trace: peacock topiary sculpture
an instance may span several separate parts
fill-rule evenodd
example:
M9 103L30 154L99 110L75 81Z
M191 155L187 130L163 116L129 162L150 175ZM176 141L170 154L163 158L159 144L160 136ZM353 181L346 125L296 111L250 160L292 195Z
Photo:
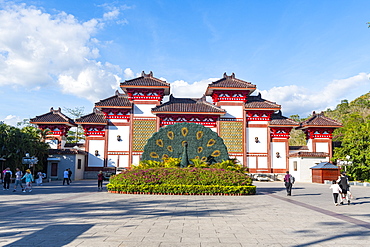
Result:
M169 125L160 129L158 132L154 133L145 146L143 151L142 160L149 160L162 161L162 159L169 158L182 158L181 167L184 167L188 164L188 160L197 159L210 163L218 163L229 159L228 152L222 138L218 136L218 134L210 129L199 124L189 123L177 123L179 124Z

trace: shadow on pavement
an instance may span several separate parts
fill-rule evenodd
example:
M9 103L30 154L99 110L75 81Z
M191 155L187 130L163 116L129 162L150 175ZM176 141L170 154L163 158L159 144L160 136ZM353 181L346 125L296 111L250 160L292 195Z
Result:
M286 188L284 186L280 187L261 187L257 186L257 190L256 194L271 194L282 191L286 191ZM294 192L294 190L300 190L305 188L298 187L294 187L292 190L293 194Z
M330 241L335 240L348 238L352 238L351 239L356 236L360 237L364 236L368 236L370 233L370 231L351 231L351 232L336 234L338 235L333 235L329 237L321 239L316 240L314 241L308 242L304 244L293 245L292 247L296 247L313 246L323 244L326 246L326 244L330 243ZM345 245L347 245L346 243ZM326 243L327 242L329 243Z
M42 229L24 237L14 242L4 246L8 247L13 246L11 247L18 246L63 246L71 242L79 236L89 229L95 225L92 224L68 224L64 225L50 225ZM2 233L0 236L3 236Z

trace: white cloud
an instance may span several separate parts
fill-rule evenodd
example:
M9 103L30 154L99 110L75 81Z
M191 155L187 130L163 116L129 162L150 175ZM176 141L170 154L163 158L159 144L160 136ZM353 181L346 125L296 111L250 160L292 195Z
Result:
M125 79L131 79L135 77L133 76L135 76L133 71L129 68L126 68L124 71L124 75Z
M12 5L8 3L3 3L0 13L0 86L10 86L36 90L44 86L60 86L62 92L79 96L94 101L112 93L112 88L117 89L119 79L118 74L122 72L119 67L108 63L99 63L99 40L93 37L104 25L104 18L111 20L117 18L120 11L116 8L107 13L100 19L92 19L85 22L79 22L74 16L61 12L55 15L49 14L38 8L24 4L18 5Z
M287 116L295 114L305 117L314 111L319 112L327 109L328 108L334 109L341 100L346 99L352 100L355 98L360 96L368 91L364 90L365 88L369 88L370 84L369 79L370 74L362 73L346 79L335 80L320 88L309 88L293 85L281 87L274 87L268 90L259 91L264 99L273 101L282 106L283 114Z
M9 115L5 117L6 118L2 120L5 124L13 126L17 126L17 123L22 121L22 119L18 116L13 115Z
M178 80L171 83L171 91L175 98L176 97L182 98L187 97L194 98L198 98L202 97L205 93L208 85L215 81L219 80L219 78L208 78L210 79L205 79L191 84L182 80Z
M58 81L62 88L62 92L67 93L72 93L78 96L82 96L92 102L96 102L104 95L110 95L115 90L119 87L119 83L121 79L116 73L119 68L116 67L107 63L104 65L98 62L91 61L89 65L86 65L83 69L71 74L64 73L59 76Z
M106 21L113 21L113 20L117 23L115 24L124 25L128 23L129 22L125 19L119 19L120 16L122 11L133 8L127 5L122 5L118 6L106 3L98 6L104 8L107 12L103 14L103 20Z

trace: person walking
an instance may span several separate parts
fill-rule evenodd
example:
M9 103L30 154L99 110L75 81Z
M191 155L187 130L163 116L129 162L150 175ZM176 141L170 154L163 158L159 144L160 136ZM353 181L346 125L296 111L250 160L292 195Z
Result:
M292 187L295 181L295 179L290 173L289 175L289 171L286 171L286 174L284 178L285 185L287 192L287 196L291 196L291 193Z
M13 192L16 192L16 190L18 186L18 184L21 188L23 192L24 190L24 188L22 184L22 180L23 172L18 168L16 168L15 179L15 183L14 187Z
M331 185L330 188L332 190L334 202L335 206L338 206L338 199L339 195L342 191L342 190L338 184L337 184L336 180L333 180Z
M350 205L350 199L348 197L348 193L350 185L349 184L348 175L347 177L346 172L342 172L338 180L337 181L342 191L341 194L341 198L342 200L340 204L343 204L344 200L347 200L347 204Z
M32 192L32 183L34 180L33 175L31 173L30 169L28 169L27 168L26 173L22 178L23 179L25 179L26 185L25 190L24 188L23 192L27 192L28 189L28 192Z
M64 186L66 181L68 186L70 184L69 181L69 174L68 169L66 169L63 174L64 178L63 180L63 184Z
M72 176L72 172L70 168L68 168L68 178L70 183L72 183L71 176Z
M11 181L12 173L9 167L7 167L3 172L3 190L9 190L10 183Z
M44 176L43 175L43 174L40 170L37 174L36 184L39 186L42 185Z
M104 175L102 171L99 171L98 176L97 174L98 180L98 190L102 190L103 183L104 179Z

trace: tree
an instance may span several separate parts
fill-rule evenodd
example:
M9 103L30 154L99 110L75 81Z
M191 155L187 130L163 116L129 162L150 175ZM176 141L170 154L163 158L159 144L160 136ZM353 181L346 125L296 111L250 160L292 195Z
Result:
M27 152L32 156L38 157L39 162L34 168L42 171L48 154L48 150L49 146L45 143L41 141L39 130L31 126L25 127L21 129L11 126L4 124L0 124L0 157L5 159L5 166L10 167L13 171L17 166L23 170L28 167L22 164L22 159Z
M337 160L339 159L344 160L347 155L351 156L350 160L352 161L352 165L348 166L347 170L349 174L353 179L358 180L366 180L370 181L370 118L362 118L360 114L355 114L355 113L345 117L344 126L341 130L342 134L341 139L342 143L340 148L335 148L334 153L333 160Z
M70 129L67 134L67 143L77 143L81 141L81 140L85 140L84 131L82 127L81 126L77 126ZM78 118L82 117L84 114L84 107L75 107L74 109L70 108L64 107L68 114L67 115L75 121Z
M290 133L289 145L292 146L302 146L306 145L306 141L304 132L301 130L292 129ZM303 118L302 120L298 114L294 115L291 115L289 118L299 123L300 122L304 120Z

